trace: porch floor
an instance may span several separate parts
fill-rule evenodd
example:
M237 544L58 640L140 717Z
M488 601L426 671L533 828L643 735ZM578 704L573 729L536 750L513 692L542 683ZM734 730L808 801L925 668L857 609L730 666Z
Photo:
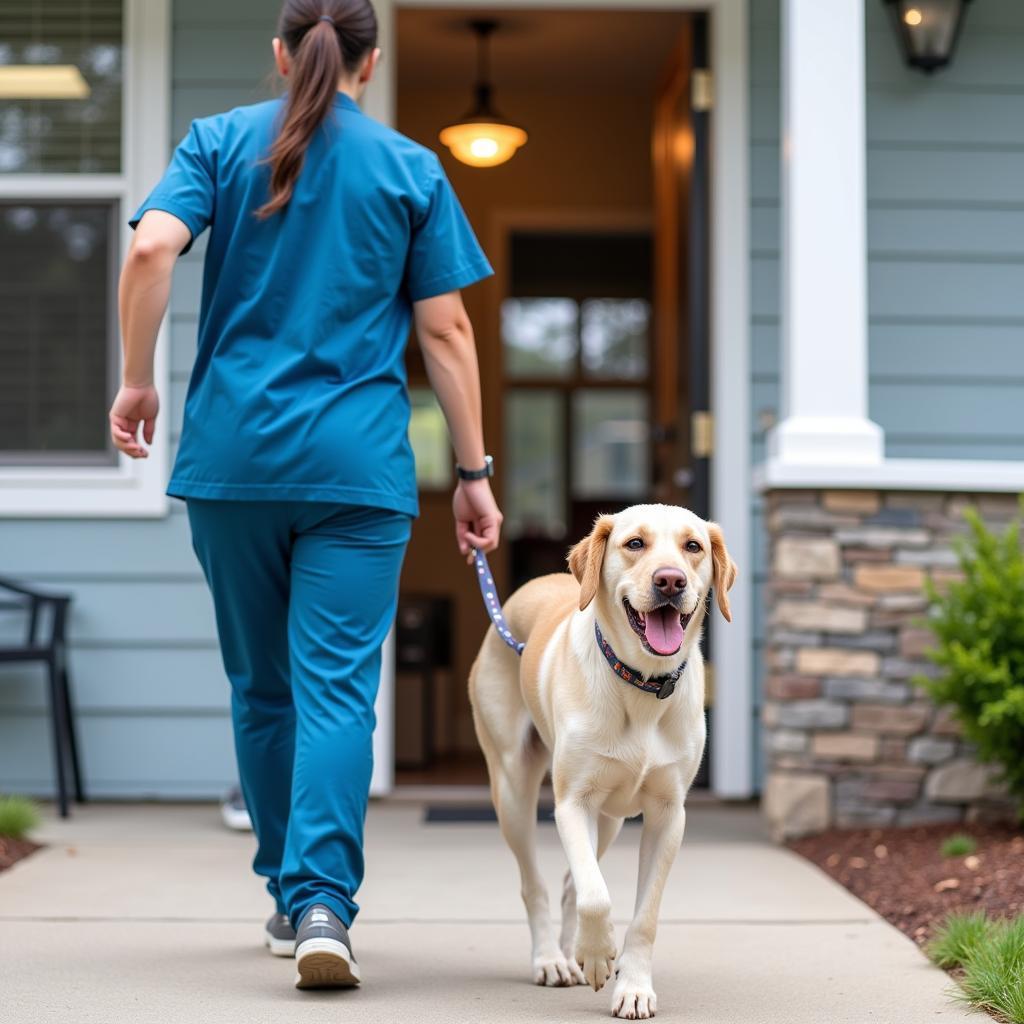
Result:
M77 809L68 823L48 817L39 837L50 845L0 876L0 971L6 1024L59 1019L85 1024L169 1022L387 1021L392 1024L606 1020L611 990L537 988L530 982L528 935L518 894L516 867L494 824L424 825L418 803L393 801L373 803L368 821L367 880L360 897L363 910L351 933L365 980L361 990L323 993L294 990L292 961L272 957L260 946L262 922L272 907L251 870L252 836L225 831L214 806L203 804L91 804ZM699 802L691 808L687 838L666 891L655 955L658 1019L703 1024L918 1022L984 1020L947 999L948 978L925 961L915 946L813 866L763 839L755 810ZM631 909L640 829L628 826L604 860L620 934ZM539 827L541 860L555 903L564 863L553 825Z

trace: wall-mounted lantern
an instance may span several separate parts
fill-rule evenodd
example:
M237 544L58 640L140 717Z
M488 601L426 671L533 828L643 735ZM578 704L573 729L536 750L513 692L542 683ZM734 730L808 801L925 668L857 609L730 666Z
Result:
M883 0L890 12L907 64L930 74L950 62L963 21L968 0Z

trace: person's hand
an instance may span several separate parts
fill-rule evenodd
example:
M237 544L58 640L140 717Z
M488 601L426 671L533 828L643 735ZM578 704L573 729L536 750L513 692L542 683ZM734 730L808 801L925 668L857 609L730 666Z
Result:
M498 545L503 516L496 503L488 479L469 481L460 480L454 492L452 505L455 520L456 538L460 553L467 558L467 562L472 562L472 548L478 548L486 552L494 551Z
M116 448L132 458L148 458L148 451L142 444L138 436L140 425L142 426L142 437L147 445L152 445L156 419L159 409L159 400L157 392L153 386L133 387L122 385L115 398L109 413L111 436Z

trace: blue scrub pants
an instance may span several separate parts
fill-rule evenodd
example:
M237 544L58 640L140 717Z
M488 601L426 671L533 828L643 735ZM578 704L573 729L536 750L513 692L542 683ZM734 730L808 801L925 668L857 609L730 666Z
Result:
M225 501L187 499L194 548L212 592L224 665L232 687L232 716L240 782L259 846L252 867L263 877L279 911L288 915L295 928L312 903L326 903L348 927L359 909L354 898L364 875L363 830L372 766L372 743L382 644L394 619L400 570L412 523L404 513L365 507L297 501Z

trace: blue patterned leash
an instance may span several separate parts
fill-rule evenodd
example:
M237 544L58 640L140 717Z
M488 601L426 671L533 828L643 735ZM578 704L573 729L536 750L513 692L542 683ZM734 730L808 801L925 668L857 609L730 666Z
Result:
M504 618L501 605L497 595L492 574L486 556L482 550L474 548L473 554L480 590L489 616L503 642L511 648L517 655L521 655L525 644L513 637Z

